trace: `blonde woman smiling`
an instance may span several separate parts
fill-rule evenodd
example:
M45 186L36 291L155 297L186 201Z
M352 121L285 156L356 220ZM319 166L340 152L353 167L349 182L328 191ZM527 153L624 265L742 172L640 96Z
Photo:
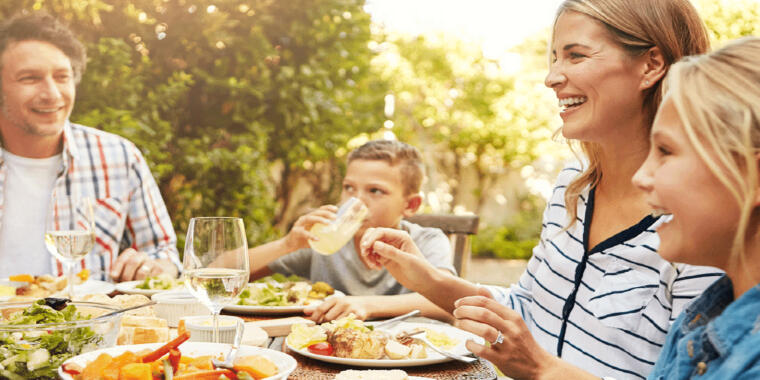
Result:
M708 50L707 32L692 5L686 0L566 0L560 7L554 26L550 49L552 60L545 84L556 92L561 111L563 136L582 144L585 160L562 170L545 212L540 240L519 283L509 288L490 287L486 289L456 277L443 274L421 260L413 243L400 231L375 229L367 232L362 241L362 251L378 268L384 267L406 287L420 293L439 306L453 312L459 326L484 338L491 345L467 344L471 351L495 364L508 376L524 379L591 378L644 379L651 370L665 340L669 326L689 301L722 275L718 269L671 264L656 255L659 239L655 230L665 219L652 215L644 194L631 183L632 176L646 158L652 121L661 99L661 81L671 64L684 56L703 53Z

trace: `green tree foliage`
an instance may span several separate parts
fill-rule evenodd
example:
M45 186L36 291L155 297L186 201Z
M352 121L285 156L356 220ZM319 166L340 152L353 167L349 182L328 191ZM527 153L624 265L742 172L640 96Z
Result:
M7 17L21 10L43 10L66 20L88 47L88 69L79 87L73 121L114 132L129 138L143 151L160 186L181 241L190 216L226 215L244 217L251 243L265 241L278 233L273 229L290 198L291 179L308 172L303 163L324 160L355 135L378 128L385 88L370 75L370 21L361 0L131 0L14 0L0 4L0 16Z
M760 1L754 0L723 0L719 1L711 0L698 0L695 5L698 9L709 31L714 48L719 47L729 41L744 36L760 36Z
M552 112L528 94L533 94L531 87L502 71L496 61L483 56L480 49L452 38L442 37L416 37L392 36L378 46L382 53L376 60L395 97L394 131L401 139L433 151L429 164L447 179L454 206L461 202L460 197L467 197L472 194L458 194L458 186L467 170L476 172L476 203L467 207L472 211L479 211L486 194L498 177L529 164L540 155L539 146L550 139L551 129L548 125Z

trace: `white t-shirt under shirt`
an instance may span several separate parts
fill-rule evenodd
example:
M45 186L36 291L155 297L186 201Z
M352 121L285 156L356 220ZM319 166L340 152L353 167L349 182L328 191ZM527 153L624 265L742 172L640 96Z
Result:
M2 151L2 156L7 169L4 185L3 213L0 228L0 264L0 279L18 273L43 274L52 272L50 256L44 245L44 237L46 218L53 188L58 173L62 168L62 155L39 159L26 158L11 154L7 151Z

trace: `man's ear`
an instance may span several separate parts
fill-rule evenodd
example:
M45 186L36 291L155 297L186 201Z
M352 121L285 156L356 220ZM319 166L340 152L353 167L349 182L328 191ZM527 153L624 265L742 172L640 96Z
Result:
M651 48L642 56L643 60L643 69L640 87L643 90L652 87L663 78L667 71L667 65L660 49L656 46Z
M422 204L422 196L419 194L414 194L409 196L408 196L406 200L406 204L403 213L404 217L409 217L415 214Z

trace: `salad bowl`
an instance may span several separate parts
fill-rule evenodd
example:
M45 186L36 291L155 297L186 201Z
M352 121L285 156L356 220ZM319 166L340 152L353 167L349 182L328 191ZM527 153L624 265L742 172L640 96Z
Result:
M0 362L7 364L3 370L24 379L55 378L57 367L66 360L82 353L115 346L120 325L121 313L101 318L97 317L120 309L114 306L90 302L69 302L57 310L45 304L45 299L36 301L14 302L0 304Z

